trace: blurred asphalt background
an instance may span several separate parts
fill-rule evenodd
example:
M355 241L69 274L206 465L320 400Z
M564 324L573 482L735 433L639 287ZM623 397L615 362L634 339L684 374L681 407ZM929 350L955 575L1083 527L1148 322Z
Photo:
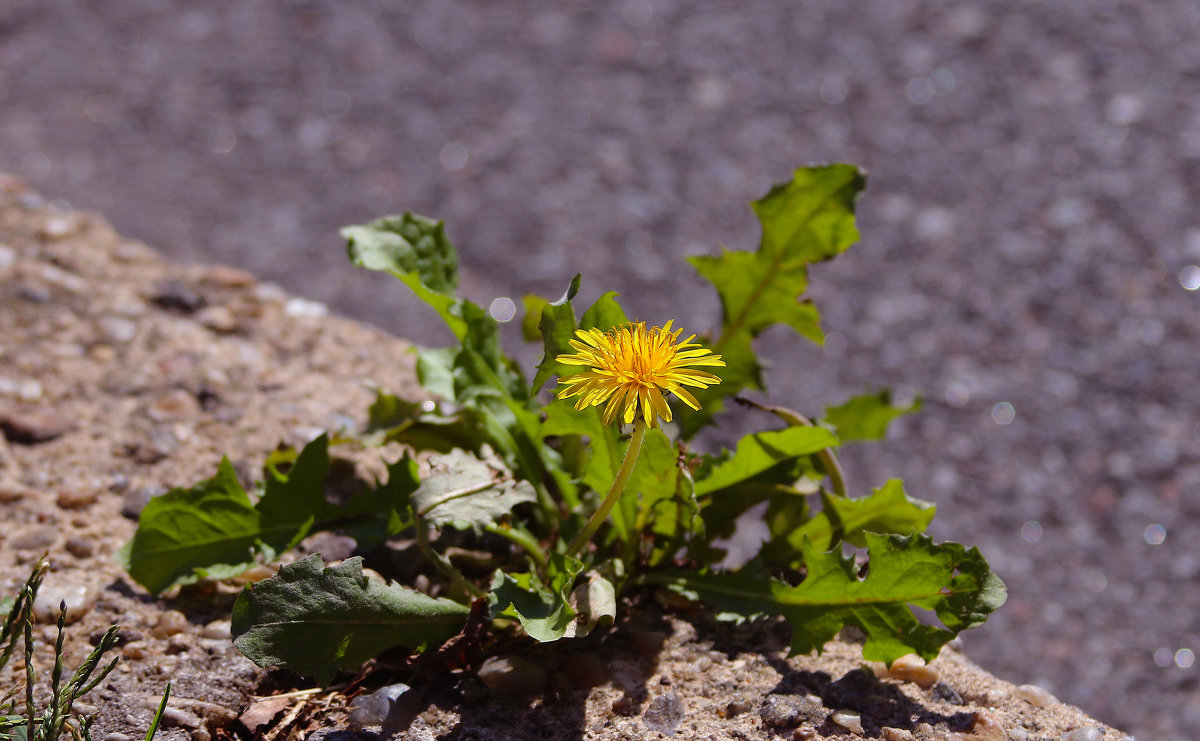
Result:
M719 314L713 294L680 259L687 254L756 247L757 226L746 204L803 163L846 160L871 171L860 214L863 243L815 273L813 290L831 338L823 351L781 331L763 336L759 351L773 361L770 400L810 412L876 384L927 397L926 409L885 443L847 451L851 483L861 490L900 475L912 494L939 503L935 535L978 544L1010 586L1010 603L983 627L964 636L969 655L1005 679L1038 684L1146 741L1184 741L1200 726L1195 652L1200 652L1200 387L1200 211L1200 6L1191 0L1055 2L681 2L326 2L197 4L143 0L10 0L0 6L0 169L20 174L47 196L108 214L118 228L183 261L227 261L344 311L425 343L445 342L431 314L390 281L348 267L337 227L406 208L445 219L462 256L465 295L479 303L535 292L557 298L575 271L584 272L584 300L618 289L629 313L656 323L677 316L689 330L713 327Z

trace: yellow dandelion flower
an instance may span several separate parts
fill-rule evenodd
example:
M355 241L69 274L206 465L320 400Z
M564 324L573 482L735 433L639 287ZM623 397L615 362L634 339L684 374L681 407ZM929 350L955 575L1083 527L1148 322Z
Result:
M673 393L692 409L700 410L699 402L685 387L705 388L720 383L720 377L688 366L726 366L721 357L693 342L694 334L679 342L683 329L672 330L672 321L662 327L647 328L644 322L629 322L604 332L597 329L579 330L569 344L578 352L558 356L556 361L569 366L583 366L589 369L560 380L559 398L579 397L575 405L577 411L593 405L604 405L603 418L605 424L610 424L619 417L626 423L632 423L640 407L642 416L650 428L656 428L658 417L669 423L673 417L664 395Z

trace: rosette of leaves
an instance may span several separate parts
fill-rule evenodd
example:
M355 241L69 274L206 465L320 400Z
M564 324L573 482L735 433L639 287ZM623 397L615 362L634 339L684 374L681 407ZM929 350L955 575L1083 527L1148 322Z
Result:
M342 230L354 264L393 275L442 318L457 343L451 348L417 350L417 372L429 398L406 400L380 390L362 434L335 442L362 446L401 443L414 452L389 465L387 479L334 503L328 496L331 442L323 437L268 464L264 483L245 490L226 461L212 479L152 500L122 558L133 577L154 592L207 577L225 577L285 553L310 533L330 529L354 535L365 558L385 540L405 556L408 583L390 583L365 567L361 556L328 567L316 555L282 566L277 576L246 587L233 608L235 644L263 666L285 666L323 681L390 647L429 650L460 631L474 613L545 642L586 634L612 623L626 589L661 587L713 605L721 617L740 621L780 615L792 628L792 652L817 651L843 627L853 624L865 633L864 656L888 662L910 652L931 659L957 632L979 624L1004 601L1004 587L976 549L934 541L924 535L935 506L908 496L899 480L862 493L851 489L835 455L842 444L882 437L893 419L920 404L895 405L886 392L868 393L827 409L814 422L794 411L749 401L742 392L765 390L764 364L753 351L757 336L779 324L814 342L823 339L817 308L806 298L809 265L834 258L859 240L853 212L866 178L851 165L803 168L752 205L763 227L757 250L689 258L698 273L713 284L722 305L722 325L698 340L726 358L721 384L699 394L702 410L676 409L677 424L647 431L635 468L608 521L579 556L565 551L616 475L629 441L618 425L604 425L599 410L556 399L543 387L566 369L557 361L578 329L609 329L629 320L612 291L579 308L581 276L576 275L558 300L526 296L522 333L544 351L531 381L501 348L499 326L479 305L457 295L457 256L440 222L409 213ZM765 503L768 538L745 566L724 569L721 542L748 511ZM732 400L742 401L764 429L743 436L732 449L708 450L703 440ZM941 625L922 624L913 608L934 613Z

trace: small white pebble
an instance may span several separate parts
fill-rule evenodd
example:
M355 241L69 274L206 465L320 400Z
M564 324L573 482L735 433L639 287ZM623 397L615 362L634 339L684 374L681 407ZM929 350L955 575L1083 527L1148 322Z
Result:
M863 734L863 728L861 720L861 715L857 712L849 710L837 710L830 716L830 720L834 723L854 732L859 734Z
M1014 696L1029 703L1034 706L1040 708L1044 708L1057 702L1057 699L1047 690L1037 685L1031 684L1027 684L1017 687L1013 692Z
M84 584L47 584L43 585L34 602L34 611L38 620L50 624L56 623L60 612L60 604L65 602L67 609L66 622L71 623L82 617L91 609L96 597L94 590L89 590Z
M940 671L935 667L927 665L923 659L913 654L909 654L899 658L884 672L884 676L895 679L912 682L923 688L929 687L936 683L940 677Z
M1029 741L1029 733L1027 729L1019 727L1009 729L1007 733L1009 741Z
M294 297L285 301L284 308L284 312L287 316L298 317L302 316L313 317L320 317L328 315L328 309L325 304L318 302L298 297Z
M1103 731L1094 727L1088 727L1086 728L1080 728L1068 731L1060 735L1060 741L1099 741L1104 735Z

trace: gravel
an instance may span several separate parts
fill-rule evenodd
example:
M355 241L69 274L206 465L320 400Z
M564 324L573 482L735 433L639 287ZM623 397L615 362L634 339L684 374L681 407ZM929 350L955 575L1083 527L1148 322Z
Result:
M408 6L322 2L195 7L184 2L16 2L0 7L0 168L19 173L45 194L109 214L119 229L182 259L232 263L309 297L288 311L313 315L328 306L429 344L447 341L428 313L388 280L347 268L336 228L405 208L444 218L463 256L463 293L481 305L533 291L556 298L577 269L585 273L584 299L615 288L632 315L702 329L717 321L716 300L680 259L685 254L754 247L756 227L744 204L806 161L850 161L871 170L860 212L863 245L815 272L813 291L831 338L824 352L782 332L767 332L759 347L773 362L771 401L812 411L873 385L925 396L925 412L902 423L886 444L847 450L845 464L858 491L900 475L911 493L940 505L934 534L978 544L1010 585L1010 604L964 642L969 655L1005 679L1033 683L1144 739L1183 740L1200 721L1194 658L1200 647L1200 591L1180 588L1200 575L1199 439L1195 375L1200 229L1191 201L1200 171L1199 14L1183 0L1148 3L821 3L630 1L543 5L452 1ZM74 228L66 201L40 230L49 240ZM130 442L151 458L175 443L150 436ZM107 332L121 340L127 328L110 319ZM0 272L13 258L0 248Z

